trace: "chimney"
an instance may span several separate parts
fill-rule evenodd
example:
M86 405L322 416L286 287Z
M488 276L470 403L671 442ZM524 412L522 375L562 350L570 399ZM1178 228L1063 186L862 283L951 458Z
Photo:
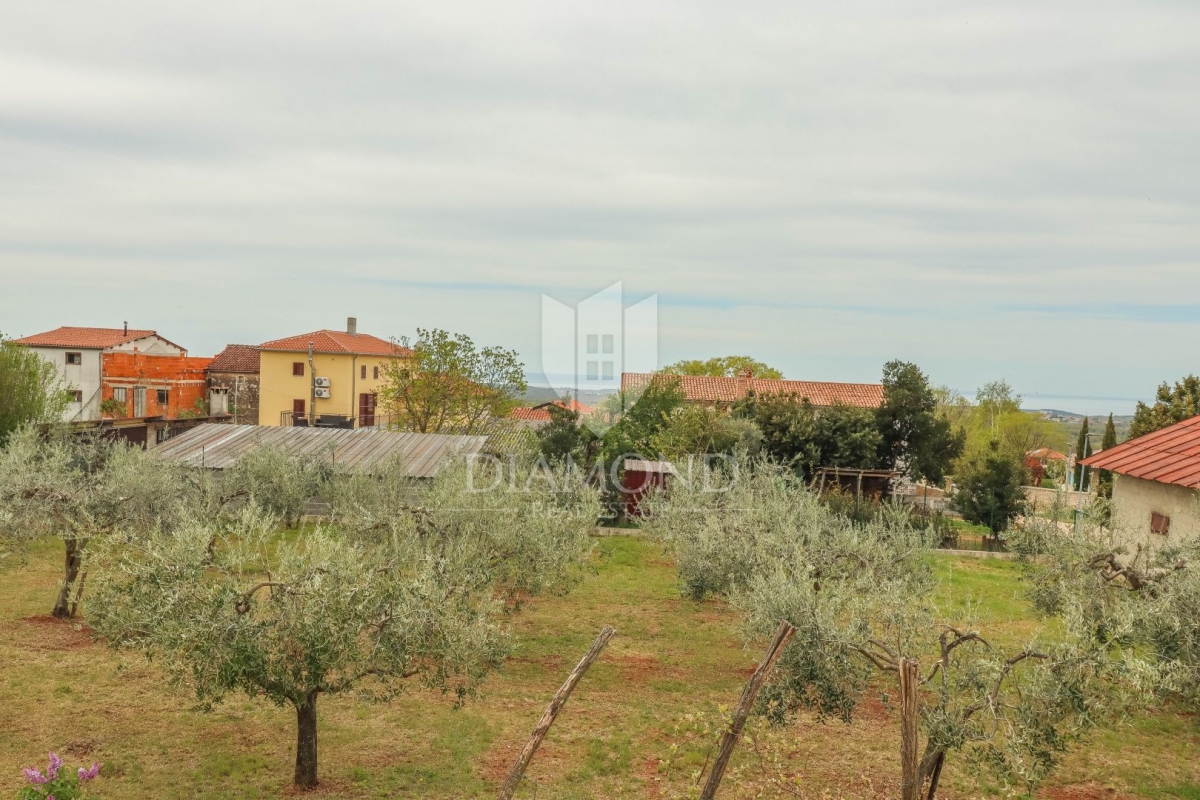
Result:
M738 372L736 382L737 392L739 396L745 395L749 390L750 386L750 382L753 377L753 372L751 368L747 368Z
M357 336L357 321L355 317L347 317L347 333L353 336Z
M128 323L126 320L124 323L124 335L128 335Z

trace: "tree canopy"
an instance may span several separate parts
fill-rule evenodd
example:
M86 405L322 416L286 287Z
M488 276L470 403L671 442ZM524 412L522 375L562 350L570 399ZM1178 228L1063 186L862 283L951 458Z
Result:
M0 447L22 425L30 423L58 422L67 406L67 397L52 364L44 360L31 349L17 344L0 334L0 386L3 390L0 394Z
M169 534L155 533L128 542L109 538L98 555L97 585L88 607L88 621L115 646L141 649L161 663L173 681L189 688L203 705L212 705L233 691L293 707L297 715L296 784L305 789L317 784L317 703L320 696L355 692L367 699L386 700L413 681L454 693L461 702L508 652L511 638L501 621L527 594L567 589L582 577L598 508L594 491L563 473L521 474L482 488L464 465L448 470L424 486L409 480L398 462L372 475L338 474L323 488L330 502L332 518L296 537L279 531L279 518L257 502L247 504L220 523L201 509Z
M381 393L385 407L391 412L393 424L413 432L436 433L451 428L457 433L471 434L487 417L505 417L514 405L516 397L527 389L523 365L515 351L497 347L478 347L467 335L450 333L441 329L418 329L418 337L415 343L403 338L400 344L413 350L412 358L393 359L385 368Z
M705 360L682 360L665 367L660 371L669 374L716 377L738 377L748 370L753 377L765 379L782 379L783 375L781 371L751 357L734 355L734 356L715 357Z
M880 467L900 472L913 479L939 483L964 448L965 431L953 427L949 419L938 414L938 397L925 375L915 364L893 360L885 365L883 372L884 402L876 412L876 423L880 433L878 460Z
M1136 438L1185 420L1200 414L1200 378L1195 375L1188 375L1171 386L1164 382L1158 388L1153 406L1138 401L1129 433L1129 438Z
M987 526L995 535L1005 531L1015 518L1025 513L1027 508L1024 486L1026 477L1024 461L1002 447L998 441L993 441L986 450L971 452L955 473L956 486L952 501L953 506L968 521Z

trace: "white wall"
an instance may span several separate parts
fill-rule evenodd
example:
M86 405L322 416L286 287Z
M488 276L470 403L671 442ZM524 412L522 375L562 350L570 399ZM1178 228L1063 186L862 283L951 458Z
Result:
M1200 494L1184 487L1117 474L1115 478L1113 497L1115 526L1120 538L1132 548L1141 543L1149 549L1159 549L1165 546L1176 546L1200 536ZM1151 533L1151 515L1155 512L1171 517L1169 533L1165 535Z
M66 421L91 420L100 418L101 350L86 350L66 348L30 347L30 349L55 367L63 389L82 391L83 403L69 403L62 417ZM68 352L80 353L82 363L78 365L66 364L66 356Z

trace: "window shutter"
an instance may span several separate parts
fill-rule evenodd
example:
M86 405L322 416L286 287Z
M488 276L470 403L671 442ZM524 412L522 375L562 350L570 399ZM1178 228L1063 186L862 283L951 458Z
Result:
M1156 512L1152 512L1151 517L1151 532L1156 534L1165 535L1169 534L1170 524L1171 520L1169 516Z

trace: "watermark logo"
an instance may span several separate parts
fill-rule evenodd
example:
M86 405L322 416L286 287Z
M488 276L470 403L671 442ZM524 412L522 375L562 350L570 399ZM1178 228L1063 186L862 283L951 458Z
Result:
M621 390L622 373L646 373L656 371L658 364L658 295L653 295L629 306L625 305L622 282L617 282L572 307L543 294L541 310L541 355L544 374L560 400L569 396L579 401L582 393L590 399ZM584 417L583 423L595 430L604 426L605 420Z

